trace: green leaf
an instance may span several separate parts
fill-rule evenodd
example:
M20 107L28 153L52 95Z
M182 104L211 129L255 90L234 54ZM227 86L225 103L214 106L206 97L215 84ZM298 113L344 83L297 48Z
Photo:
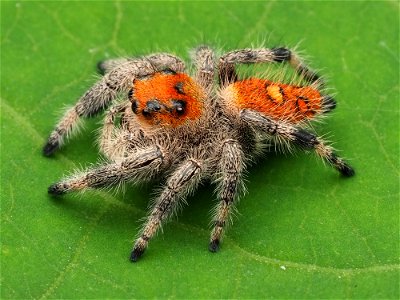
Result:
M399 6L397 1L310 2L79 2L1 1L1 298L313 298L399 298ZM101 59L123 55L139 55L157 51L169 51L188 59L188 50L198 44L208 43L224 50L260 45L262 40L267 48L280 45L297 46L311 57L311 65L327 75L337 93L338 107L326 122L317 126L318 133L330 133L335 144L356 168L357 175L350 179L342 178L311 156L299 152L296 156L268 153L267 157L249 170L246 195L238 205L239 215L227 233L219 254L210 254L207 249L210 211L215 204L212 185L206 184L188 199L189 204L153 241L140 262L133 264L128 261L131 244L145 215L153 186L129 187L124 195L95 190L79 196L67 195L58 201L47 196L47 186L79 166L96 162L98 158L94 132L101 118L88 120L82 134L74 138L52 159L41 156L41 148L65 105L71 105L95 81L96 63Z

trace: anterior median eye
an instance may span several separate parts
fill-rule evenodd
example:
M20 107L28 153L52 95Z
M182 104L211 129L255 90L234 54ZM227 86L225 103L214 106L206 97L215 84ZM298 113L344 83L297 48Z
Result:
M182 100L172 100L174 110L175 110L178 115L183 115L185 111L186 106L186 102Z
M161 108L159 101L156 99L148 101L147 101L146 105L147 109L151 112L155 111L159 111Z

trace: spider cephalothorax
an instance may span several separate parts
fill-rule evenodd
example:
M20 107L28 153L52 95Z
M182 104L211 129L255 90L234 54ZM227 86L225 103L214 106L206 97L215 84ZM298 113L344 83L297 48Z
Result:
M136 79L133 84L133 88L129 94L129 97L132 103L132 109L139 119L150 125L170 126L175 127L189 120L197 120L201 115L203 109L205 94L201 86L185 73L176 73L171 70L164 70L153 75Z
M298 56L285 48L240 49L229 52L215 59L214 52L206 45L196 49L193 59L196 70L193 77L185 73L185 64L177 57L166 53L154 54L139 58L108 60L101 63L99 68L105 73L102 79L86 92L74 107L67 111L50 136L43 150L46 157L59 148L63 140L75 127L81 117L90 117L114 103L106 114L100 137L100 149L110 161L76 174L50 186L48 192L55 195L73 191L118 185L127 182L137 182L150 180L156 177L163 179L163 186L154 203L143 228L133 247L130 258L134 262L142 255L151 239L164 221L170 217L189 192L195 189L200 181L209 179L217 183L218 204L215 209L209 248L212 252L217 251L232 208L243 187L243 172L251 160L262 153L261 149L271 142L286 145L295 145L306 150L314 150L316 154L346 177L354 175L353 169L345 162L319 137L309 130L306 124L336 107L332 97L321 92L322 80L302 62ZM236 64L279 63L288 62L307 84L289 84L264 78L250 78L240 79L235 69Z

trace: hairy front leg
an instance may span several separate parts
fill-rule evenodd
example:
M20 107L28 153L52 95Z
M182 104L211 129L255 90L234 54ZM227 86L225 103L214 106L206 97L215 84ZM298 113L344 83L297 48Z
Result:
M89 169L84 172L76 174L66 179L51 185L48 189L48 194L59 195L73 191L78 191L90 188L95 188L112 186L121 183L128 181L142 181L150 178L158 173L164 159L164 155L161 149L157 146L153 146L145 149L140 149L131 156L120 162L112 163Z
M135 78L149 75L162 70L167 67L177 72L184 71L184 63L178 58L172 55L163 53L150 55L139 59L129 61L119 65L103 76L101 80L99 81L82 96L74 107L70 108L64 115L51 133L43 149L43 154L48 157L55 152L62 144L64 139L69 136L77 126L81 117L91 117L109 106L111 102L115 99L118 93L123 92L128 93L132 86Z
M160 195L157 199L142 231L139 238L135 241L133 249L131 253L130 260L136 262L146 249L149 241L154 235L166 219L171 216L178 206L180 200L188 194L189 190L195 188L201 177L201 166L199 162L193 159L189 159L180 165L168 179L166 185Z

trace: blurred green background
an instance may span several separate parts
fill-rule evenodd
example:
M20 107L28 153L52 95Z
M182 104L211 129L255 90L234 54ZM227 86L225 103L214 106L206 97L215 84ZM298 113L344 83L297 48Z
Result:
M1 1L1 298L334 298L399 298L399 5L397 1L251 2L115 2L111 1L51 2ZM239 214L226 236L219 254L208 253L210 211L215 203L212 185L205 184L188 200L189 206L156 237L139 263L133 264L128 261L131 244L145 214L153 186L128 187L125 194L92 191L79 196L68 195L57 201L47 196L47 186L79 166L86 166L97 161L96 134L101 117L86 121L86 129L49 160L41 155L41 148L65 106L70 105L96 80L96 63L101 59L123 55L139 55L157 51L170 51L188 60L188 50L199 44L206 43L223 50L262 45L268 47L297 45L310 59L311 65L326 75L337 93L338 108L325 123L317 126L317 133L327 133L356 169L357 175L350 179L342 178L311 155L300 152L294 156L272 153L250 170L247 179L248 192L238 205Z

